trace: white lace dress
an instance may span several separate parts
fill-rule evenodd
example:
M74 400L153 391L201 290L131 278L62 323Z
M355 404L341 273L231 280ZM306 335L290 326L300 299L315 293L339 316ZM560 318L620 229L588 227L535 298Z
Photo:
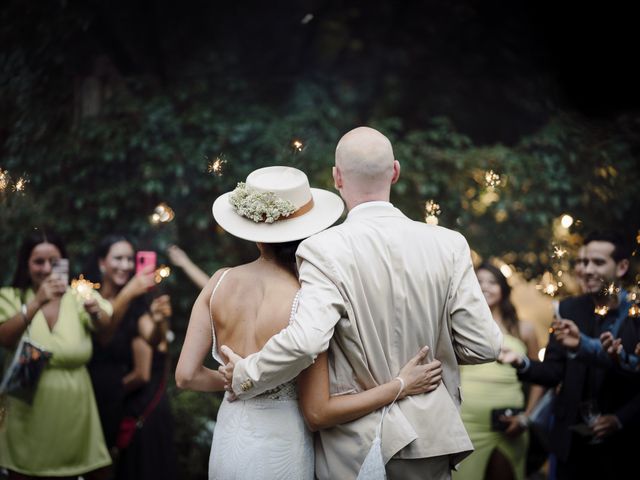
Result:
M249 400L229 402L225 397L219 409L213 436L209 462L209 480L234 480L258 479L270 480L281 479L314 480L314 451L312 433L307 429L298 405L295 380L281 385L270 391ZM212 356L218 363L223 363L217 351L215 330L212 318L212 333L213 337ZM297 307L298 295L296 295L292 307L290 322ZM222 275L212 293L212 299L221 281L229 270Z

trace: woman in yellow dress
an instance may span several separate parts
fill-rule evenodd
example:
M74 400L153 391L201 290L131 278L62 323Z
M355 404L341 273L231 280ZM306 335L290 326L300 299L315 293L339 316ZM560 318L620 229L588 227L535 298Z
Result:
M66 255L64 246L57 236L38 230L24 240L19 252L17 266L12 286L0 289L0 346L12 352L26 333L33 342L53 354L40 378L31 404L8 395L6 401L7 409L3 424L0 428L0 466L9 470L9 479L25 479L41 477L76 477L80 475L87 479L103 478L106 466L112 463L105 444L90 378L85 367L92 354L91 331L102 332L109 328L112 318L112 306L94 290L84 297L73 291L61 277L52 273L52 266ZM10 361L13 355L8 354L6 360Z
M494 362L488 364L461 366L462 417L475 449L473 453L461 463L457 471L453 471L453 480L521 480L525 478L526 461L529 438L526 428L526 417L542 392L542 387L532 387L526 407L523 386L517 378L514 368ZM476 269L477 277L494 319L501 329L504 336L504 346L533 358L537 358L538 344L534 328L531 324L519 320L515 309L510 300L511 289L501 271L490 263L484 263ZM500 430L492 428L492 409L525 409L522 415L501 415L497 421L503 426Z

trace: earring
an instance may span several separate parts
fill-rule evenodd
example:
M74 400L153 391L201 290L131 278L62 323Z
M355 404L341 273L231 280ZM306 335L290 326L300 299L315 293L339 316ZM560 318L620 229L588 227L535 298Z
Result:
M104 266L100 266L99 269L102 274L104 274L106 270Z

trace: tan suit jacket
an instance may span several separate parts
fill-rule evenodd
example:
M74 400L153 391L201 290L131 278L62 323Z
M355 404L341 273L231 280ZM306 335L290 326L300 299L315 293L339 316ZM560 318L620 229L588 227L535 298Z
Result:
M377 203L352 210L344 223L315 235L303 242L297 251L301 286L299 306L293 323L266 343L263 349L237 364L234 373L233 388L240 398L250 398L294 377L314 360L317 355L328 348L331 392L336 395L360 392L393 379L405 363L424 345L430 346L429 359L438 358L443 364L443 382L434 392L406 398L395 404L384 420L382 438L384 458L424 458L451 454L452 466L470 453L473 448L459 415L461 399L458 364L473 364L495 361L503 339L482 294L472 265L469 247L463 236L451 230L410 220L390 204ZM377 411L349 423L321 431L316 450L316 473L319 478L355 478L371 444L381 412Z

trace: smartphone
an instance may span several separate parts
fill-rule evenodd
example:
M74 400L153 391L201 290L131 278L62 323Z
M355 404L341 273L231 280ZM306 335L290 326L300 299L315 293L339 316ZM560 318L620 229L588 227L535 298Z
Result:
M65 258L59 258L56 262L52 264L52 274L57 276L67 286L69 282L69 260Z
M146 270L147 272L152 274L156 268L157 254L153 251L138 251L136 254L136 274ZM147 267L151 264L151 268Z

